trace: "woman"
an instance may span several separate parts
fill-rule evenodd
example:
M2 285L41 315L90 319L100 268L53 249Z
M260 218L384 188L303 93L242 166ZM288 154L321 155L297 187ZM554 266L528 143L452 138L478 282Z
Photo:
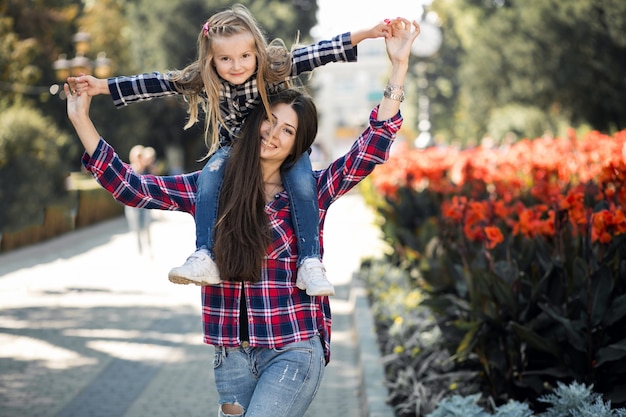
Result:
M214 373L219 397L219 416L295 417L304 415L316 392L330 357L331 318L328 297L310 296L296 287L297 251L287 193L282 189L281 172L311 146L317 131L317 112L311 99L294 90L285 90L271 99L271 120L262 109L251 114L244 126L243 137L258 139L237 141L230 157L220 199L219 216L215 231L216 262L224 281L220 286L202 286L204 342L215 347ZM399 18L391 21L392 35L385 40L388 56L392 65L389 81L380 104L371 112L369 124L347 154L333 162L327 169L315 171L321 231L329 205L357 184L388 158L390 146L402 122L399 106L404 97L403 86L408 68L411 45L420 32L417 22ZM90 96L68 94L68 115L86 151L83 164L117 200L127 205L158 209L187 211L193 215L198 173L164 177L138 174L120 160L113 150L99 135L89 117Z

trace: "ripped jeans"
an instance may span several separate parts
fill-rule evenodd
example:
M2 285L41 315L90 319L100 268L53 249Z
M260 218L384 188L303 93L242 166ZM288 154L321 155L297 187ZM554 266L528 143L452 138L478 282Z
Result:
M314 398L322 380L325 365L324 354L321 339L317 336L305 341L292 343L280 348L274 349L247 347L226 348L215 346L214 371L219 400L218 417L297 417L303 416Z

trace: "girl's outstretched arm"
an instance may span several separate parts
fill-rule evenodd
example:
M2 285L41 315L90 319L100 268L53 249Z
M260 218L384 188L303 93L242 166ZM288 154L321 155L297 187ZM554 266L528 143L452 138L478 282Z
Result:
M101 79L88 75L82 74L76 77L68 77L68 80L67 80L71 90L76 92L80 95L84 93L88 94L89 96L93 96L101 94L110 94L107 79Z
M392 33L389 20L378 23L372 28L357 30L358 31L353 31L350 33L352 46L356 46L362 41L366 39L385 38L389 37Z
M100 140L100 136L89 116L89 110L92 97L88 94L83 94L79 95L76 91L70 89L69 85L65 82L64 89L67 99L67 113L69 118L87 153L91 156L95 150Z

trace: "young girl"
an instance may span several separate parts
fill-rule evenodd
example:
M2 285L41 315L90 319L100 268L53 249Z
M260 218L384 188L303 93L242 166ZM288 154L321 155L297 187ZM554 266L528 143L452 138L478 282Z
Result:
M357 56L356 44L365 39L390 36L389 24L380 23L370 29L340 35L335 38L289 52L282 41L276 40L268 45L260 27L248 10L243 5L236 5L229 9L215 14L206 21L198 36L198 59L183 70L165 74L155 73L101 80L87 75L70 79L70 86L79 93L85 92L90 95L111 94L116 106L120 107L132 102L141 101L173 94L183 94L188 101L190 117L185 129L198 121L199 106L206 112L205 135L210 157L199 178L196 200L196 250L182 266L173 268L168 275L170 281L180 284L215 285L221 282L218 269L214 261L213 240L214 225L220 221L217 217L220 190L231 143L238 138L242 124L252 109L262 102L269 119L273 118L269 109L268 96L284 89L299 75L331 62L354 62ZM297 286L309 295L334 295L334 287L326 278L325 269L321 261L316 190L309 157L307 152L283 172L279 181L265 183L265 193L277 199L284 190L289 195L299 253L298 261ZM264 146L273 147L268 141Z

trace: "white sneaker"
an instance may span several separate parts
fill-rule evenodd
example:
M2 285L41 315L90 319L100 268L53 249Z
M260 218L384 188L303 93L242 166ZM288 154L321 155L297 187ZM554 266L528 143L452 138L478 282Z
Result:
M335 291L333 285L327 280L325 267L319 259L313 258L307 258L298 269L296 283L297 287L302 290L306 290L306 293L310 296L331 296L335 295Z
M171 269L168 275L169 280L176 284L194 284L202 286L209 285L216 285L221 283L219 272L217 266L210 256L206 249L199 249L188 257L185 263L181 266Z

